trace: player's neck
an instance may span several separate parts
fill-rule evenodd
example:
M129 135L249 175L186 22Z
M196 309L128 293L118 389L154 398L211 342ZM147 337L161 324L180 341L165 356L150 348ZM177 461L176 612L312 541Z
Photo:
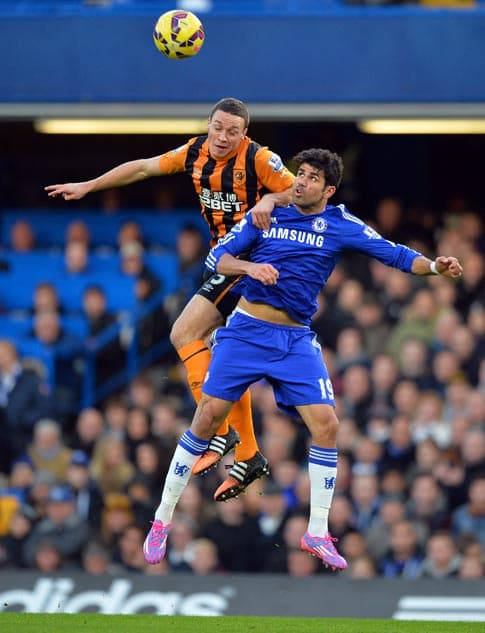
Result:
M306 215L313 215L320 214L324 212L326 207L326 204L322 204L306 207L302 207L294 203L294 206L301 214Z

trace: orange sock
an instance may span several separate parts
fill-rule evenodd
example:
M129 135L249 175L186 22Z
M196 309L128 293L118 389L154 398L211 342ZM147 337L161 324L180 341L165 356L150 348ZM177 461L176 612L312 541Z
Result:
M196 403L200 402L202 395L202 386L210 361L210 352L206 344L203 340L196 340L178 349L177 353L184 364L187 371L188 384ZM218 434L226 434L228 430L227 418L221 425L218 430Z
M241 442L236 446L235 455L235 461L242 461L252 458L258 449L253 426L250 391L246 391L238 402L234 404L226 419L218 429L217 434L223 435L227 433L230 424L239 434ZM178 354L186 368L187 372L188 383L196 403L200 401L202 394L202 386L210 361L210 352L203 340L197 340L178 349Z
M230 425L239 433L240 439L240 443L236 445L235 452L235 461L243 461L252 458L258 450L258 446L254 432L251 405L251 397L248 389L243 395L239 401L235 403L227 417L225 422ZM217 432L220 433L220 427Z

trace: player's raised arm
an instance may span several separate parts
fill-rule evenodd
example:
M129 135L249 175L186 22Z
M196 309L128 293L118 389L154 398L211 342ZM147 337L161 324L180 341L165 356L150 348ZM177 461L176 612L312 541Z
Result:
M123 163L94 179L82 182L60 184L50 185L45 187L49 197L56 197L60 195L66 200L77 200L82 198L88 193L116 187L124 186L156 175L160 175L160 167L159 163L160 157L156 157L136 160Z
M290 187L286 190L279 193L271 193L265 194L255 206L251 210L254 226L263 230L269 230L271 223L271 214L275 207L286 207L291 202L292 196L292 187Z

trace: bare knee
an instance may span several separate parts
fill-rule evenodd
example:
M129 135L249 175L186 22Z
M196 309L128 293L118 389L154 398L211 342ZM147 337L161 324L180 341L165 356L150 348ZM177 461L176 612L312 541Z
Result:
M196 340L204 340L209 336L213 329L222 323L222 317L215 306L205 299L196 295L187 305L173 324L169 337L173 346L178 349Z
M318 446L335 447L337 442L338 419L333 409L325 414L321 419L319 424L312 429L312 436L314 443L318 445Z
M195 435L203 439L209 439L214 435L229 411L232 403L205 395L204 394L197 408L191 427Z

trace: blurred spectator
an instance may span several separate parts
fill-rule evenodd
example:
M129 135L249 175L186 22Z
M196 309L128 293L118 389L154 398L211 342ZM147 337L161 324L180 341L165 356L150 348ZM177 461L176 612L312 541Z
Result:
M130 406L144 410L147 414L155 404L157 396L157 391L155 383L150 374L148 372L137 375L128 385L127 390L127 399Z
M380 571L383 576L389 578L393 577L416 578L420 575L423 556L419 550L418 541L418 537L415 526L412 522L404 520L396 523L391 526L390 545L388 553L380 561Z
M91 240L91 235L88 226L84 221L80 220L72 220L68 225L66 231L64 243L68 244L72 242L83 242L86 246L89 251Z
M363 556L368 556L369 554L364 534L358 531L351 531L344 536L341 541L340 549L349 564L349 568L352 568L354 561Z
M95 372L97 385L102 383L118 372L125 362L125 353L122 348L119 336L114 330L112 334L112 338L101 345L95 339L109 328L117 323L117 315L108 311L106 293L100 286L89 286L84 292L82 300L83 308L83 314L87 321L89 337L87 341L88 348L95 351Z
M281 546L282 538L282 533L286 519L288 518L288 510L285 496L281 488L271 481L266 481L264 487L261 502L260 513L257 519L260 532L264 537L268 548Z
M90 470L91 473L104 495L108 493L120 493L133 477L135 473L135 468L128 458L125 443L114 437L106 436L99 440L94 450Z
M446 448L451 443L451 426L443 420L443 402L441 397L435 391L427 390L420 393L413 417L411 422L413 439L416 445L426 439L431 438L442 448Z
M59 313L51 311L45 311L35 315L34 320L34 338L55 354L55 371L56 381L53 395L56 405L56 409L60 415L73 408L79 399L81 391L82 368L79 361L82 354L82 341L75 336L66 333L63 329Z
M363 345L363 338L359 329L354 327L341 329L337 339L336 346L335 369L340 374L353 365L360 365L367 366L371 363Z
M27 453L33 464L36 471L49 473L61 482L66 480L68 467L70 462L72 451L65 445L63 440L60 426L55 420L49 419L41 419L35 424L32 441L27 448Z
M287 553L287 573L292 577L299 578L303 578L317 574L321 569L321 564L319 564L318 558L311 556L306 552L304 552L299 549L290 549Z
M10 247L13 252L22 253L30 252L35 249L36 239L32 226L26 220L17 220L12 226L10 232Z
M39 519L46 517L46 510L51 490L57 482L55 476L48 472L44 471L36 472L29 493L28 505L32 506L36 516Z
M41 282L35 288L33 296L33 314L37 314L43 312L56 312L61 315L63 311L61 307L58 291L54 284L47 282Z
M89 531L87 523L81 520L75 510L75 498L71 489L67 486L54 486L50 492L46 510L46 517L35 526L25 544L24 554L26 562L30 565L34 564L35 554L39 543L48 540L54 541L60 554L67 561L74 562L80 560L81 552L88 539Z
M145 530L136 525L129 525L123 529L118 540L118 551L114 561L119 564L121 570L131 572L143 572L147 566L143 554L143 542L145 538Z
M102 513L100 534L104 545L108 547L112 555L116 555L119 540L124 530L129 526L133 525L134 517L132 506L129 497L125 494L113 492L108 492L104 498L104 507Z
M438 532L431 535L426 544L426 556L422 563L421 569L419 575L422 577L439 579L453 577L457 576L461 563L461 559L458 553L454 541L448 532Z
M89 251L87 242L83 240L72 240L65 243L64 258L65 272L69 275L78 275L87 273L89 269Z
M342 379L342 414L354 419L359 429L364 430L369 420L372 400L370 377L368 368L358 365L348 367L344 372Z
M373 358L370 370L370 375L372 391L371 413L374 416L390 419L393 412L392 401L392 394L399 376L399 369L398 365L392 356L388 354L382 353Z
M119 440L123 440L125 434L127 414L128 414L128 409L123 400L123 399L115 396L107 399L104 405L104 415L106 426L106 433L117 438Z
M76 511L81 520L86 521L93 530L99 530L101 521L101 516L103 505L103 497L99 488L95 482L91 477L89 471L89 458L87 454L80 450L76 450L72 452L66 478L67 483L69 484L75 497L75 501Z
M112 563L112 557L108 548L99 541L93 540L87 543L82 552L82 570L89 574L99 576L111 575L118 572L117 571Z
M64 567L63 557L59 547L53 538L39 541L35 546L33 557L32 566L37 570L43 574L51 574L57 572Z
M386 271L382 281L382 290L379 294L379 298L388 322L392 325L396 324L401 318L403 309L408 305L411 299L413 290L413 281L410 275L407 275L399 270L395 269L390 269L379 262L371 265L371 271L377 271L382 272ZM384 271L380 267L384 266Z
M380 500L378 481L376 474L368 473L366 474L359 474L353 475L350 488L350 494L352 506L352 523L356 529L363 533L367 531L379 511L381 499Z
M480 542L485 552L485 470L483 475L473 480L470 485L468 492L468 502L455 510L452 516L452 523L451 527L454 535L459 536L472 536Z
M410 339L418 339L426 343L430 343L432 339L434 331L436 319L438 314L435 300L432 291L428 288L422 288L415 293L410 304L403 312L403 316L391 331L387 344L387 350L393 357L398 359L403 350L404 342Z
M426 389L432 387L432 379L430 374L429 361L429 351L424 341L418 338L411 337L404 340L401 346L399 354L399 359L400 375L402 379L413 381L419 389Z
M144 250L140 242L125 242L121 248L121 269L124 274L136 278L135 293L139 309L142 307L162 289L162 282L150 269L144 261ZM167 337L169 332L169 318L161 302L140 320L138 327L138 335L141 350L146 351L154 344Z
M117 244L120 251L126 243L137 243L143 246L144 242L142 230L140 225L134 221L127 221L122 224L118 232L117 237Z
M342 495L335 495L332 504L329 515L329 525L331 529L331 533L338 538L342 538L347 533L353 530L352 507L348 498Z
M99 410L95 408L86 408L79 411L75 424L75 432L71 444L72 448L81 450L91 458L96 444L103 434L104 428L103 416Z
M463 266L463 274L457 285L458 295L455 304L455 308L467 318L471 305L476 301L482 300L485 296L485 259L482 253L475 251L471 251L465 255L462 262Z
M151 505L156 505L159 501L161 493L161 483L166 475L167 470L170 462L164 454L156 441L151 439L145 440L138 443L134 451L134 463L139 479L144 482L149 492Z
M219 562L218 549L216 544L211 540L207 538L198 538L193 540L188 544L186 554L186 559L189 565L190 571L196 575L201 576L217 573L221 571Z
M191 570L186 558L188 545L192 542L196 535L196 525L188 516L180 515L174 524L172 529L170 542L167 546L167 560L171 571L178 572L186 572Z
M416 523L422 523L426 528L428 534L448 527L448 510L446 498L435 479L432 475L424 473L416 476L411 485L409 499L406 506L408 518Z
M472 556L462 556L460 563L460 567L458 571L458 578L465 580L475 580L484 578L484 564L481 556Z
M385 441L382 468L385 470L395 469L405 473L414 461L415 457L415 446L412 435L411 425L409 419L404 415L397 415L393 420L390 427L389 439Z
M232 499L230 503L219 503L216 508L218 517L211 521L202 529L201 536L205 537L218 544L221 567L228 572L253 572L261 569L266 551L263 545L263 538L255 519L246 517L244 513L243 501L239 499Z
M26 455L22 455L13 462L8 481L8 490L13 493L16 498L22 503L28 500L30 489L34 480L34 466L31 459Z
M0 568L21 568L27 566L23 554L24 545L30 534L37 518L35 511L31 506L25 505L20 505L17 509L10 522L8 533L4 536L0 538Z
M363 555L354 559L354 560L348 574L350 578L355 579L369 579L377 577L378 574L374 560L369 556Z
M145 410L143 408L134 406L128 412L126 428L126 432L124 440L128 455L129 460L134 464L137 448L140 444L152 441L154 439L151 434L149 413Z
M179 275L180 281L178 291L171 296L168 305L171 320L174 321L185 305L200 287L205 269L205 259L207 252L207 247L204 237L199 229L193 225L185 225L178 233L176 239L176 248L179 264Z
M362 333L364 344L364 348L370 358L374 358L378 354L383 352L389 336L390 327L386 320L383 308L373 296L366 297L361 305L357 307L355 314L356 323Z
M8 472L13 458L24 452L32 437L34 424L40 419L48 416L52 413L53 405L46 386L36 372L23 366L15 346L9 340L0 340L0 441L2 448L0 452L0 472Z
M145 480L142 476L137 474L128 483L125 487L125 492L130 501L133 512L135 524L142 526L148 526L152 518L153 510L154 505L159 501L159 497L155 498Z
M378 515L373 520L366 535L368 549L374 560L380 560L385 556L390 547L391 533L392 527L406 518L406 509L404 504L401 500L391 497L389 498L384 498L380 506Z

